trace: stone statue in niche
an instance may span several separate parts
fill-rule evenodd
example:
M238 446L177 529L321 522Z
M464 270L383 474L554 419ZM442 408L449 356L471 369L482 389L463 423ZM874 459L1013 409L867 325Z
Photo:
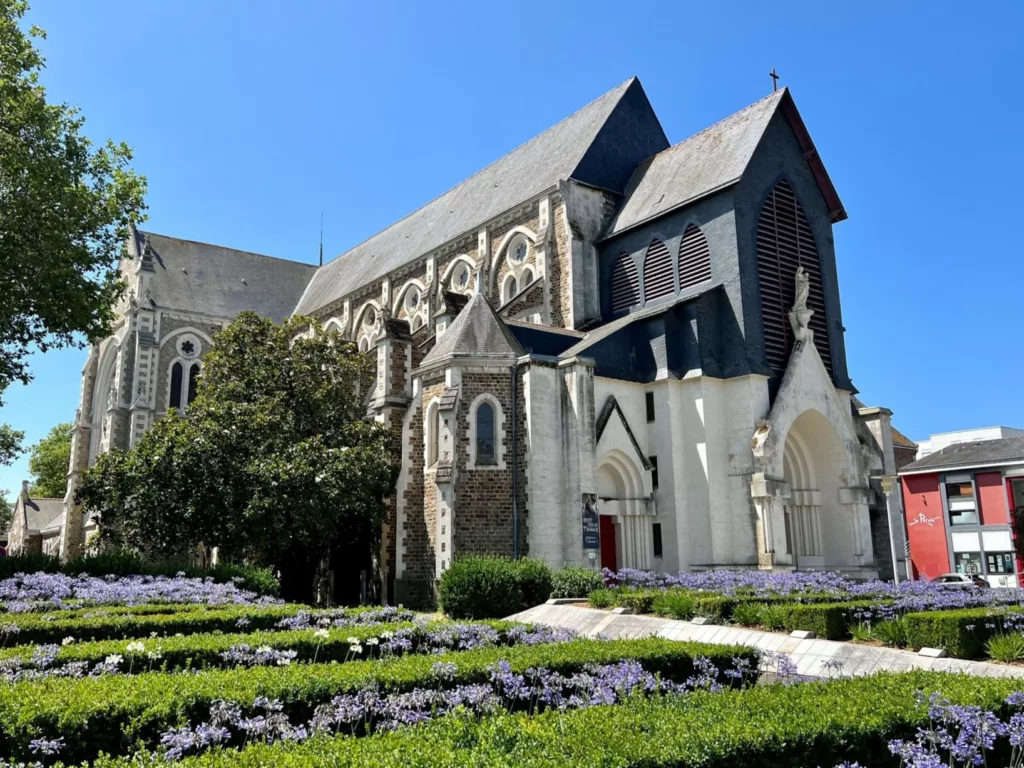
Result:
M813 332L809 327L809 322L815 312L807 307L810 285L808 276L802 266L797 269L795 277L795 298L793 308L789 314L789 318L793 332L797 342L808 342L813 340Z

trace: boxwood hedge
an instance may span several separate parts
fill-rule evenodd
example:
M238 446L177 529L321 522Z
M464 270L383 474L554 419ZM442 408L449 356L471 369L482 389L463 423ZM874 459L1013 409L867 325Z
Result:
M912 736L916 728L928 723L927 707L915 704L914 693L938 691L952 701L998 709L1006 696L1022 686L1020 681L914 672L785 687L769 686L726 693L638 699L620 705L564 712L550 711L535 716L499 715L477 721L452 716L426 724L360 739L346 737L318 738L302 744L258 745L240 751L226 750L183 760L181 768L304 768L311 765L342 765L351 768L429 768L470 764L478 768L541 767L640 766L647 768L734 768L741 765L762 768L799 768L836 765L844 761L857 761L866 768L890 768L895 764L886 744L891 739ZM123 768L147 762L100 759L95 768Z
M283 618L293 616L309 607L296 604L283 604L270 606L246 606L210 607L205 610L189 609L163 613L120 611L116 613L99 613L87 619L84 615L65 617L59 612L51 614L12 614L0 618L0 635L5 635L6 644L61 643L67 636L79 640L95 640L146 637L152 634L191 634L217 631L234 633L239 619L247 619L249 630L272 629ZM18 634L4 633L4 628L11 625L18 626Z
M986 654L985 646L991 636L1002 630L1006 611L988 608L910 613L905 616L908 643L912 648L932 647L945 649L951 656L967 659L983 658Z
M219 698L250 704L258 695L280 699L292 719L309 718L316 706L341 693L354 691L373 683L385 690L400 691L436 684L430 668L440 659L457 663L457 684L488 680L488 667L503 659L516 671L542 666L569 675L589 664L631 659L668 679L683 681L692 674L695 656L708 657L723 670L730 667L735 656L747 659L756 670L758 658L757 650L736 646L718 646L650 638L639 640L580 640L562 644L492 648L441 655L411 655L391 660L211 671L188 675L155 672L142 675L73 679L54 678L0 688L0 754L30 759L29 743L34 739L63 737L66 745L60 756L72 764L95 759L100 753L125 754L134 746L155 747L161 733L174 726L206 719L211 702Z

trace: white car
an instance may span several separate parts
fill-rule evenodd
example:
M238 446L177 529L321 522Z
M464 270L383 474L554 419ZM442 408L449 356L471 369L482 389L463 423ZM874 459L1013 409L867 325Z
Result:
M959 573L947 573L937 577L932 581L941 585L956 586L973 586L979 588L989 588L990 584L985 578L980 575L971 575Z

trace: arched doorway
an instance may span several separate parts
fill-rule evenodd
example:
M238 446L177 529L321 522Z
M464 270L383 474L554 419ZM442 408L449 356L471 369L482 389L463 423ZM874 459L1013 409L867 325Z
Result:
M626 568L648 569L652 567L653 548L652 535L652 502L646 493L640 471L630 457L616 449L603 456L598 468L598 508L600 513L601 555L602 566L615 570Z
M856 533L851 512L841 501L840 496L847 457L842 441L835 428L818 410L809 409L795 419L786 436L783 464L784 478L789 488L789 496L785 505L786 534L789 551L793 553L794 566L799 569L847 566L854 565Z

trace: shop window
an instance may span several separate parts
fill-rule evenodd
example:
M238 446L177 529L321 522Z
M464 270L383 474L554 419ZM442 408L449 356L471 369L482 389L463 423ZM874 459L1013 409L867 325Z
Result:
M981 557L979 552L959 552L955 554L955 569L957 573L972 575L976 575L981 573Z
M954 526L961 525L978 525L977 507L972 480L969 475L948 476L945 484L950 524Z
M1009 552L1001 553L986 553L987 569L987 573L992 574L1012 574L1015 572L1014 563L1014 554Z
M660 523L654 523L652 531L653 533L653 543L654 557L659 558L663 556L662 527Z

